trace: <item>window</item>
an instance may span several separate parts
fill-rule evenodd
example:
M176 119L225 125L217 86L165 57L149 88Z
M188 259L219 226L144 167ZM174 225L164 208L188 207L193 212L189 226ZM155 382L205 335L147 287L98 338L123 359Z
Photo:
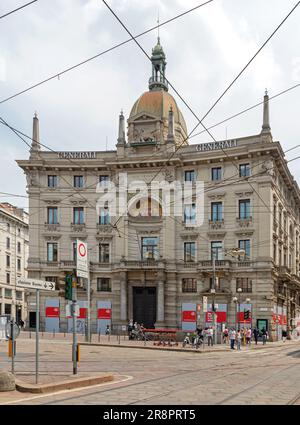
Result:
M10 257L8 254L6 257L6 267L10 267Z
M108 225L110 223L110 219L109 210L108 208L101 208L100 211L99 220L99 224L102 225Z
M75 242L72 243L72 247L73 261L75 261L76 263L77 259L77 243Z
M211 242L211 259L213 259L213 257L217 260L222 260L223 258L223 245L222 241L215 241Z
M7 231L10 232L10 223L7 223Z
M195 262L195 252L196 246L195 242L185 242L184 245L184 261L187 262Z
M110 180L109 176L107 175L101 175L100 174L99 179L100 186L107 187Z
M58 185L58 180L57 175L48 175L48 187L53 188L57 187Z
M236 281L236 290L238 293L238 288L241 288L242 290L242 292L246 292L251 293L252 291L252 280L248 278L237 278Z
M56 207L48 207L47 210L47 223L50 224L58 224L58 208Z
M158 259L158 238L156 237L143 237L142 240L142 260L154 259Z
M6 239L6 249L9 250L10 248L10 239L8 236Z
M11 304L5 304L5 309L4 314L9 315L11 314Z
M48 243L47 246L47 261L51 262L55 262L58 261L58 244L56 243Z
M21 271L21 259L17 259L17 270L20 271Z
M210 278L210 289L215 289L217 290L215 291L219 291L222 290L224 286L223 281L220 277L216 276L215 279L215 288L214 287L213 282L213 278Z
M188 182L194 182L196 180L195 177L195 171L193 170L188 170L190 171L185 171L185 181Z
M84 208L82 207L74 207L73 210L73 224L84 224Z
M239 167L239 176L242 177L249 177L250 175L250 164L248 163L246 164L240 164Z
M195 224L196 222L196 205L194 204L190 204L192 205L185 205L184 210L184 223L187 224Z
M99 244L99 262L102 263L109 263L110 259L109 252L109 248L110 248L109 244L107 244L103 243Z
M97 278L97 291L100 292L111 292L111 283L109 278Z
M222 212L223 208L222 207L222 202L214 202L212 203L211 204L211 221L215 221L214 222L218 221L222 221L223 217L223 213Z
M211 173L211 177L212 181L217 181L222 179L222 168L220 167L214 167L216 168L212 168Z
M10 289L5 288L5 298L10 299L12 298L12 290Z
M9 284L10 284L10 273L6 273L6 283Z
M245 256L239 256L239 260L249 260L250 258L250 240L248 239L246 240L240 240L238 241L238 245L239 249L244 250L245 252Z
M18 236L21 236L21 230L22 229L18 228Z
M275 264L277 260L276 251L277 251L276 247L276 243L274 243L273 246L273 260Z
M278 254L279 262L279 266L283 265L282 264L282 251L283 250L279 249Z
M244 200L240 200L239 203L239 219L249 219L250 217L250 200L248 199Z
M74 176L74 187L77 188L82 188L84 185L84 180L83 176Z
M182 292L195 293L197 292L197 280L193 278L185 278L187 279L182 279Z
M22 297L22 292L20 291L16 291L16 299L18 300L22 300L23 296Z
M17 252L20 253L21 253L21 244L19 241L17 244Z

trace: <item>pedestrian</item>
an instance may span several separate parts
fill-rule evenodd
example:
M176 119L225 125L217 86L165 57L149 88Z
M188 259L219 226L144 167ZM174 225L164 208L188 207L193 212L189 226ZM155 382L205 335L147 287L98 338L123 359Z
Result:
M234 348L236 336L236 332L234 328L231 328L230 332L229 333L230 344L230 348L234 350L236 348Z
M267 340L268 334L265 328L263 328L262 331L262 335L263 345L265 345Z
M108 335L110 335L110 326L108 325L107 324L105 334Z
M128 324L128 329L127 327L129 340L132 340L133 338L132 332L134 328L133 324L133 320L131 319Z
M252 333L251 328L250 328L246 330L246 344L249 345L251 344L251 339Z
M228 343L228 339L229 331L227 327L226 326L223 332L223 343L226 344Z
M237 350L241 350L241 341L242 337L241 332L239 329L236 333L236 338Z
M209 327L207 331L208 346L213 346L213 331L212 327Z
M254 328L253 333L256 346L258 342L259 333L259 330L256 328Z
M284 330L282 332L282 341L285 342L287 338L287 332L288 331Z

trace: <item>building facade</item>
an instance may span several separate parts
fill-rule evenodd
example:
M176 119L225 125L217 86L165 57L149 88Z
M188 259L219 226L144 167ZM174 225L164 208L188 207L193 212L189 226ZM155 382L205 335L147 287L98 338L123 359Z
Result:
M18 277L27 277L27 264L29 249L28 214L23 210L8 203L1 203L0 206L0 315L8 315L18 322L27 318L27 302L24 289L15 287Z
M76 239L88 242L92 294L91 313L93 333L103 329L104 324L125 325L131 318L148 326L193 329L197 320L203 325L212 324L211 306L215 303L219 330L225 325L267 327L273 339L280 338L283 327L291 332L296 326L300 311L300 278L299 274L300 228L300 191L287 166L280 143L273 140L269 120L269 97L265 93L262 130L257 135L196 145L189 144L186 124L175 100L168 92L168 83L165 77L166 59L159 40L152 52L152 72L148 90L135 102L128 119L127 138L123 112L119 117L119 129L116 150L91 152L46 152L39 148L39 119L35 116L33 122L33 140L29 159L16 161L26 174L30 212L30 250L28 267L29 277L57 281L57 292L42 297L42 328L68 330L65 301L59 294L65 274L75 269ZM126 192L129 213L113 216L108 205L99 207L99 193L112 194L112 182L118 189L125 174L128 184L135 186L137 181L146 183L148 188L153 181L184 184L189 183L192 191L190 197L182 202L175 185L166 203L173 208L170 215L165 214L165 205L159 196L145 195L135 202L133 191ZM79 282L78 293L83 312L81 318L84 322L86 293L84 282ZM244 251L244 257L233 255L236 248ZM208 298L207 313L203 309L203 296ZM180 216L174 212L174 205L181 208ZM203 182L203 190L196 189L199 181ZM196 202L201 199L201 212ZM201 225L196 219L201 215Z

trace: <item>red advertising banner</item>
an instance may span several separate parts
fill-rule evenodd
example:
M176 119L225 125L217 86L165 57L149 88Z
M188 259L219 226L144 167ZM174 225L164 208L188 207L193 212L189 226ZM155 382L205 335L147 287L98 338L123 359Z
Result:
M98 319L104 319L108 320L111 319L111 309L100 308L99 310L98 308Z
M272 316L272 319L275 324L277 320L277 315L276 314Z
M287 316L283 316L282 320L282 324L285 325L287 324Z
M278 315L278 324L280 325L284 324L283 323L282 317L283 319L282 315Z
M182 314L182 322L196 322L196 312L194 311L183 311Z
M77 318L81 319L85 319L87 316L87 309L85 308L80 308L79 313L79 317Z
M51 318L59 318L59 307L46 307L46 309L45 313L46 317Z
M240 312L239 315L237 312L237 322L240 323L244 323L251 324L251 313L250 311L249 319L245 319L244 314L244 312Z
M222 311L218 311L216 312L217 316L217 323L225 323L227 319L227 313ZM206 323L212 323L213 319L213 313L211 312L207 312L206 315Z

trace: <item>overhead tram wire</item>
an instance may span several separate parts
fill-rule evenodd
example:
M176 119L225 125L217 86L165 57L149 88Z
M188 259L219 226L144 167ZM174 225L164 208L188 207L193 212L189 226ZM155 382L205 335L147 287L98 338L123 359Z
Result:
M76 64L69 67L51 76L20 91L0 101L0 105L19 96L50 81L56 79L65 74L93 60L122 46L132 41L133 37L115 45L110 48L103 51ZM165 21L160 23L160 27L170 23L196 10L213 2L215 0L209 0L200 4ZM134 37L138 38L151 32L157 29L157 26L154 26L147 30L146 30L139 34Z
M0 16L0 19L2 19L22 9L32 4L37 2L39 0L35 0L31 1L15 9L10 11L10 12L5 13L5 14Z
M215 138L202 122L219 102L238 79L245 71L248 67L267 44L273 37L300 4L300 1L298 1L285 18L281 22L272 33L259 49L250 60L238 74L208 111L201 120L198 117L189 105L178 92L169 80L165 77L164 77L167 82L173 90L182 101L196 119L197 119L198 123L194 128L191 133L193 133L197 127L201 124L204 129L210 136L214 142L217 142ZM137 45L147 58L151 61L150 57L146 51L134 37L130 31L121 20L118 16L107 3L105 0L102 1L118 21L125 30L134 40ZM247 182L252 189L257 195L261 200L265 206L269 209L267 205L256 190L251 184L252 183ZM238 167L235 162L230 159L226 151L221 147L221 149L227 158L229 158L230 162L238 169ZM178 149L173 152L170 158L178 151L185 141L185 140L179 145ZM160 75L162 75L162 73L159 69Z

